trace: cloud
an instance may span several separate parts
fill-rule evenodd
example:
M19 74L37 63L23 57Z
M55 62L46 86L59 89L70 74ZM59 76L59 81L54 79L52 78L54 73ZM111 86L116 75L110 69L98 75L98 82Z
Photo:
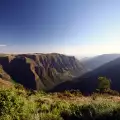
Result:
M8 46L4 44L0 44L0 47L5 47Z

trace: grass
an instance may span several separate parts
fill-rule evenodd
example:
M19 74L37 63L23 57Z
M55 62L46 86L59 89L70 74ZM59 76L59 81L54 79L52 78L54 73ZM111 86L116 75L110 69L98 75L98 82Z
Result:
M113 96L105 94L94 94L90 96L86 97L82 95L79 91L75 92L75 91L72 92L66 91L62 93L46 93L43 91L32 91L24 89L23 86L17 85L14 86L16 87L6 88L1 88L0 91L0 120L114 120L120 120L120 97L118 96Z

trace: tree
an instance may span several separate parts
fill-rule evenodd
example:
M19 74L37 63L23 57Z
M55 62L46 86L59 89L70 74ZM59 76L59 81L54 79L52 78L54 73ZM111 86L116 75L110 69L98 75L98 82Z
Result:
M104 92L110 90L110 80L108 78L104 77L99 77L98 80L98 89L100 92Z

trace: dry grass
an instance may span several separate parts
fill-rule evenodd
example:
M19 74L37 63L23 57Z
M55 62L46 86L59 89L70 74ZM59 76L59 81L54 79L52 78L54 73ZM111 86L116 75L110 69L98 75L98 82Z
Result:
M94 95L92 96L87 96L89 97L83 96L76 96L74 95L70 96L66 96L62 93L54 93L52 94L47 94L44 96L37 97L38 100L39 98L44 101L44 100L47 101L47 100L51 102L49 103L53 103L59 101L66 102L70 104L80 104L78 105L90 104L95 103L95 104L99 103L110 102L115 103L113 102L120 103L120 97L118 96L104 95L98 95L94 97Z
M0 78L0 87L2 87L9 88L13 86L13 84L11 82L4 80Z

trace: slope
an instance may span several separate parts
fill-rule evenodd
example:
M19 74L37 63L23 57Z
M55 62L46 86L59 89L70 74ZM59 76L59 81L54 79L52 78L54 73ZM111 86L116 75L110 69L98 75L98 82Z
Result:
M89 71L91 71L109 62L114 60L119 57L120 57L120 54L104 54L102 55L101 55L93 57L88 58L84 58L80 60Z
M116 90L120 92L120 58L118 58L98 68L93 71L87 73L78 78L73 81L68 81L61 84L55 87L52 91L62 91L72 89L78 89L82 92L87 93L91 93L95 91L97 87L98 83L98 80L97 80L99 76L104 76L110 79L111 79L111 88L114 90Z

